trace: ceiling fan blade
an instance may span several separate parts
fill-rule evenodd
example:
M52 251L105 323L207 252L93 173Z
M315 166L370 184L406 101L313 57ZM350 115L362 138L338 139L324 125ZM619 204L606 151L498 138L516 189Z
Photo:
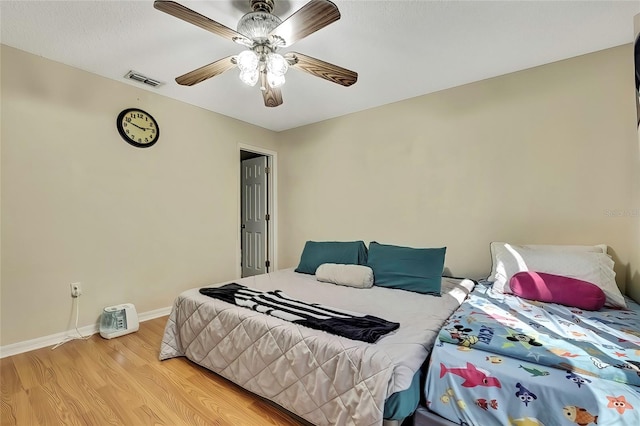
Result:
M237 43L248 45L252 45L254 43L241 34L225 26L192 10L173 1L154 0L154 8L192 24Z
M275 28L269 35L280 41L279 46L286 47L340 19L340 13L336 5L330 1L326 0L312 0L301 8Z
M236 66L234 59L234 55L232 55L199 68L180 76L175 79L178 84L182 85L191 86L220 74Z
M281 92L279 88L271 88L268 83L265 72L261 72L260 77L261 90L263 95L264 102L266 107L276 107L282 104L283 100Z
M295 52L290 52L284 55L291 65L293 67L335 83L348 87L356 83L358 76L356 72L335 65L306 55Z

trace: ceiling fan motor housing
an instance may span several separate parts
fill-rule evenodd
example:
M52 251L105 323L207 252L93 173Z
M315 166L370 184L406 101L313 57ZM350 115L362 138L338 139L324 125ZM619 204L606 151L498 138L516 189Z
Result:
M272 13L272 12L274 5L274 1L272 0L252 0L250 1L251 9L255 12L261 11L260 12Z

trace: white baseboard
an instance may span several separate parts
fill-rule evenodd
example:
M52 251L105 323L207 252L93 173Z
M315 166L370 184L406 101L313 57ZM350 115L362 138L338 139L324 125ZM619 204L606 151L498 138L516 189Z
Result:
M25 341L3 346L0 346L0 358L3 358L14 355L58 344L66 338L76 336L78 334L74 328L67 331ZM166 307L138 314L139 321L142 322L170 314L172 307ZM79 328L78 330L82 336L87 336L95 334L99 331L99 324L94 324Z

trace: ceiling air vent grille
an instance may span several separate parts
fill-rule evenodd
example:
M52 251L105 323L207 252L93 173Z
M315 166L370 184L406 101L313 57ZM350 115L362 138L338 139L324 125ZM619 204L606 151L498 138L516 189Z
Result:
M135 71L129 71L125 76L125 78L131 79L151 86L153 87L157 87L163 85L164 83L154 79L147 77L142 74Z

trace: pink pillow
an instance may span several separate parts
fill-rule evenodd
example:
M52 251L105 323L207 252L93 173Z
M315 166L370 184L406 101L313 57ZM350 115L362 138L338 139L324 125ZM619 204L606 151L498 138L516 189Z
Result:
M513 293L521 297L528 299L555 303L587 310L598 310L603 307L606 299L604 292L596 285L588 282L573 278L545 273L525 271L514 274L510 280L509 285Z

